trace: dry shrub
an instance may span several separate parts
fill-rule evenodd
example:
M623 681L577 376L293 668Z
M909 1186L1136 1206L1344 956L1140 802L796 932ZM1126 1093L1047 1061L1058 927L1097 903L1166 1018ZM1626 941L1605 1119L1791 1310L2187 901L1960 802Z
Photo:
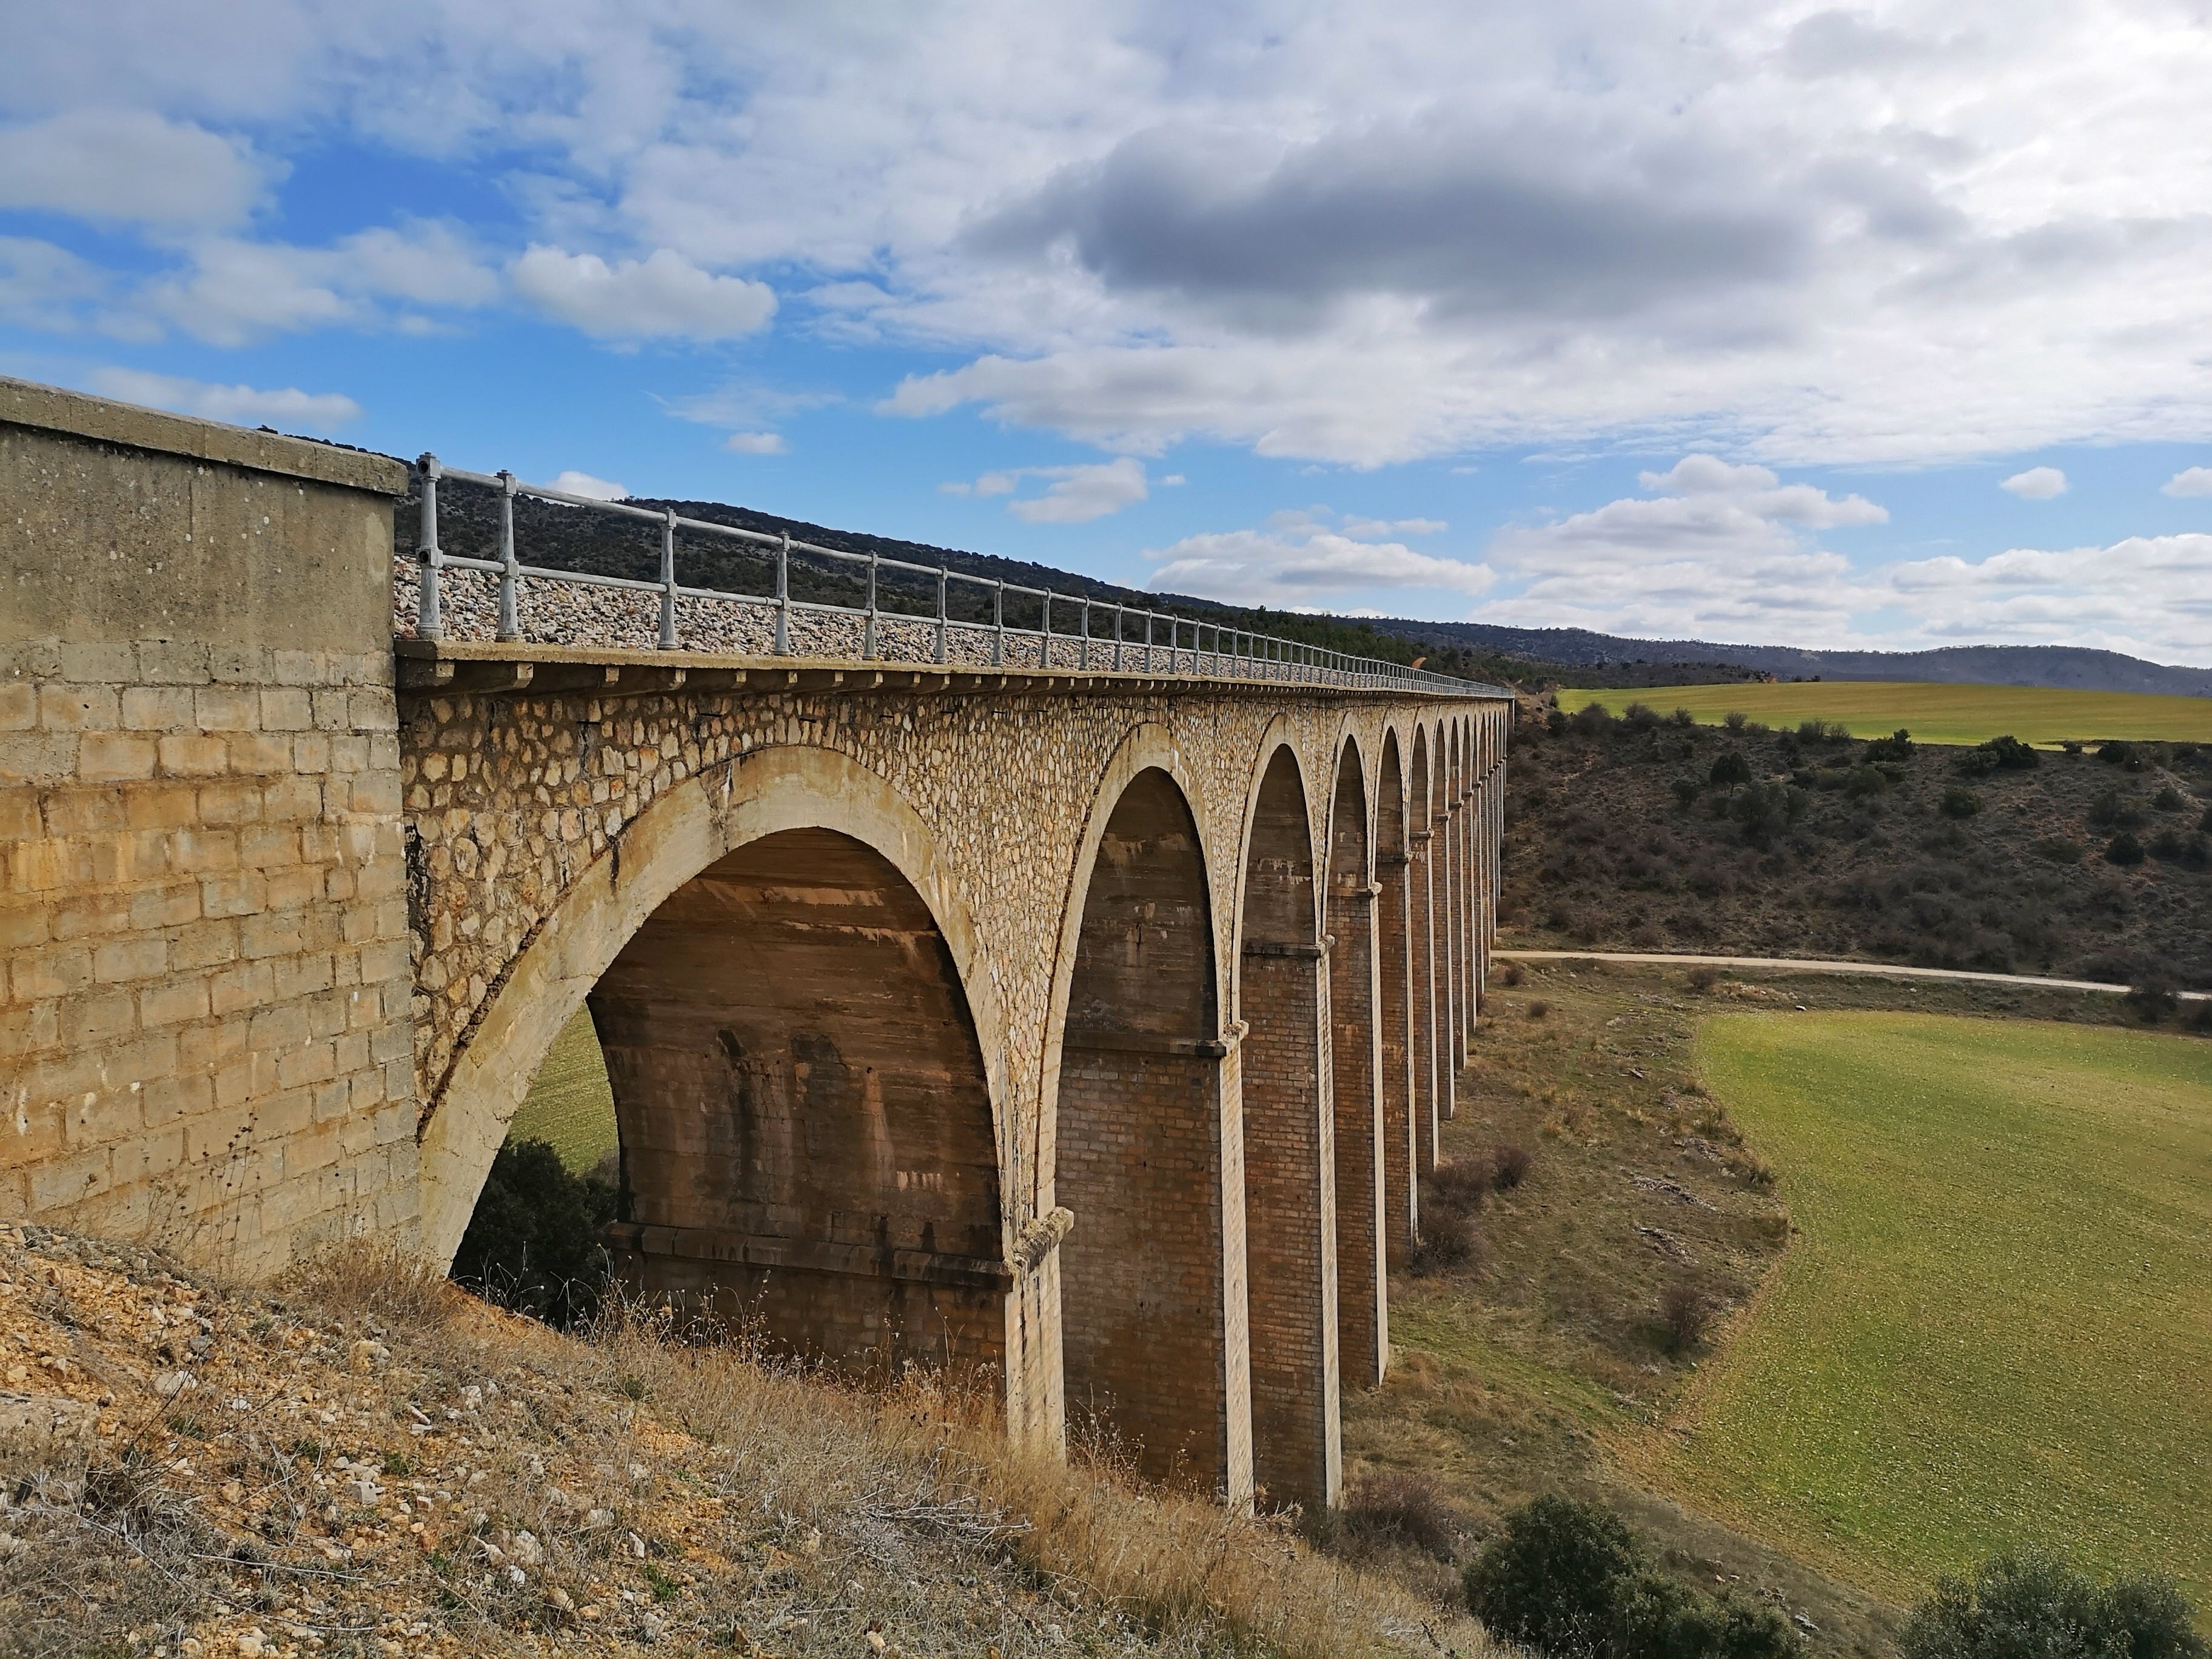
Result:
M1467 1266L1479 1258L1479 1244L1473 1226L1463 1212L1439 1206L1424 1209L1419 1225L1419 1238L1407 1261L1407 1269L1416 1278L1425 1278L1447 1270Z
M1480 1207L1494 1180L1494 1164L1491 1158L1486 1157L1443 1163L1425 1178L1425 1193L1431 1206L1466 1211Z
M1518 1188L1524 1181L1532 1165L1533 1157L1529 1152L1517 1146L1503 1146L1492 1149L1490 1157L1492 1182L1498 1191L1507 1191Z
M1711 1324L1715 1310L1711 1299L1693 1287L1678 1284L1663 1291L1660 1298L1660 1313L1664 1344L1668 1352L1678 1355L1692 1350L1703 1341Z
M1407 1470L1382 1470L1367 1473L1348 1484L1343 1497L1341 1524L1345 1534L1358 1543L1376 1550L1412 1549L1441 1563L1453 1561L1466 1534L1464 1519L1446 1500L1437 1483L1427 1475Z
M1525 1011L1526 1016L1530 1020L1541 1020L1548 1015L1550 1009L1548 1003L1541 1000L1530 1001Z
M1517 988L1524 982L1525 973L1519 963L1510 961L1503 964L1498 972L1499 983L1509 988Z
M1710 965L1699 965L1690 969L1685 977L1689 988L1696 992L1702 993L1710 991L1720 978L1717 969Z

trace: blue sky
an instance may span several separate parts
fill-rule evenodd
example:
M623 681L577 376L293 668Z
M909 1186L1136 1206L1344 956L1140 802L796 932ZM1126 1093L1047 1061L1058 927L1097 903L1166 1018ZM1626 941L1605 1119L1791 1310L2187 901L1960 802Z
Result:
M15 21L0 71L0 372L547 481L575 472L641 494L703 497L1244 602L1735 641L1905 648L1981 641L2102 645L2170 662L2212 663L2212 30L2188 4L1656 5L1175 6L530 4L237 0L222 8L87 0Z

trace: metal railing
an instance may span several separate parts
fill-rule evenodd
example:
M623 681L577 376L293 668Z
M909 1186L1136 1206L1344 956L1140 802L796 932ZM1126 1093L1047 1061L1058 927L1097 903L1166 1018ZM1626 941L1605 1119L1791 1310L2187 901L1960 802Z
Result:
M781 536L521 483L507 471L488 476L450 467L427 453L412 468L421 500L414 622L416 638L435 641L447 636L446 572L467 571L497 577L495 640L525 641L526 583L562 584L657 596L659 649L714 648L683 638L684 600L744 607L769 623L761 641L778 658L839 654L793 646L793 622L809 618L836 619L861 659L978 667L1015 666L1431 692L1486 697L1509 696L1503 689L1194 618L969 574L943 563L933 566L814 544ZM520 496L656 526L660 532L659 580L524 563L516 549L514 504ZM742 544L774 557L773 591L763 596L682 585L677 574L679 533ZM498 559L446 553L439 542L439 486L446 480L495 491L498 501ZM793 598L790 588L793 554L866 569L866 603L857 606ZM888 610L880 604L879 580L884 572L910 574L934 581L934 615ZM954 617L949 599L955 583L989 595L989 621ZM1009 594L1037 601L1039 626L1009 624L1006 604ZM1070 625L1054 629L1055 605Z

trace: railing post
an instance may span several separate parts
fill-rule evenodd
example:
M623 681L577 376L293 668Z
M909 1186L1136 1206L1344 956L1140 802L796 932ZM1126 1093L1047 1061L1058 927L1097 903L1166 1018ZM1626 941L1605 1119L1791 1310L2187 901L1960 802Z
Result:
M438 545L437 483L441 470L434 455L424 453L417 461L421 479L421 515L418 541L418 587L417 638L433 641L442 638L443 629L440 574L443 556Z
M661 589L659 638L659 647L665 651L677 648L675 551L677 512L672 507L665 510L660 564Z
M513 507L517 481L512 472L504 470L498 475L501 482L500 515L500 554L502 568L499 591L496 637L501 641L516 641L523 636L520 619L520 565L514 541Z
M993 661L994 665L1005 665L1006 629L1004 613L1004 597L1005 585L1002 580L994 583L994 635Z
M1147 675L1153 672L1154 629L1155 614L1147 610L1144 612L1145 624L1143 670Z
M777 556L775 595L777 608L774 646L775 655L782 656L790 654L789 635L789 618L790 605L788 586L789 571L790 539L787 531L781 537Z
M880 554L872 549L868 570L866 614L864 628L864 659L873 660L877 653L878 613L878 583Z
M1091 603L1087 594L1080 601L1079 622L1081 642L1079 648L1079 670L1087 673L1089 667L1089 647L1091 634Z
M946 567L940 564L937 588L937 632L935 659L940 665L948 662L948 638L949 621L947 592L949 577Z
M1050 609L1053 595L1048 588L1043 592L1041 602L1041 621L1040 668L1048 670L1052 667L1051 643L1053 639Z
M1115 608L1115 634L1112 666L1117 672L1122 668L1122 638L1124 631L1125 607L1117 604Z

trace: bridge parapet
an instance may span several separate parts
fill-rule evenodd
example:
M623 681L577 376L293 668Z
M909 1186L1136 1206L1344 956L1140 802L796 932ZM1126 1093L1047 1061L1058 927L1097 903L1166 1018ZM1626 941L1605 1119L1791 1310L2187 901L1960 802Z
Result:
M1006 669L1488 697L1510 696L1500 689L1172 612L979 576L964 570L825 546L728 524L521 483L510 471L490 476L451 469L425 454L411 473L420 507L414 550L395 552L392 593L394 637L427 643L455 641L695 653L738 658ZM542 541L572 550L568 565L526 562L516 507L537 502L600 519L610 531L649 529L657 543L658 579L626 576L574 557L576 526L541 522ZM491 541L476 555L453 552L442 542L441 496L457 486L490 494L492 516L470 527ZM683 582L697 554L711 554L720 586ZM811 577L814 598L794 588Z

